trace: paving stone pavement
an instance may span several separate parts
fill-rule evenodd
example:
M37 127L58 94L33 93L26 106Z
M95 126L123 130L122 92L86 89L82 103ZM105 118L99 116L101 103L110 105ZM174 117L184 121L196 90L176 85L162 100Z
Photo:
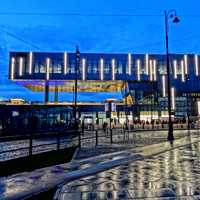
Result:
M82 139L81 145L81 149L77 152L75 157L73 157L77 160L87 158L89 158L93 156L97 156L103 154L115 152L120 151L127 150L131 148L141 147L149 145L156 144L161 142L165 142L167 137L167 131L142 131L137 132L133 131L129 132L124 135L121 129L120 134L117 133L117 130L113 130L113 143L111 146L110 141L110 134L108 133L106 138L102 131L98 132L100 136L104 136L98 139L98 146L96 146L95 136L95 132L88 131L84 136ZM175 139L179 139L188 135L188 133L193 135L200 135L200 131L198 130L191 130L188 132L188 130L176 130L175 132L174 130L174 135ZM86 138L91 138L89 139L84 139Z
M121 165L121 166L101 172L91 176L81 178L63 185L57 192L54 199L65 200L69 199L80 200L107 200L138 199L182 199L180 200L200 199L200 142L196 143L190 144L176 148L166 152L144 159ZM189 141L191 138L187 137Z
M127 165L130 163L134 164L134 162L141 160L141 163L144 158L150 159L150 156L154 155L174 149L185 145L194 144L200 142L200 138L197 130L194 134L191 134L186 137L179 139L175 140L173 146L167 142L160 143L151 145L144 145L140 147L134 147L129 146L129 148L124 150L111 153L104 153L104 151L101 152L101 155L95 156L89 158L77 160L72 160L72 162L40 169L35 170L31 172L26 172L6 177L0 177L0 199L22 199L34 194L45 191L51 188L56 187L63 184L67 187L69 185L64 183L74 184L69 182L75 180L80 181L84 176L89 178L87 183L83 188L88 188L90 184L91 180L89 176L107 173L106 169L107 170L114 169L112 170L118 169L116 167L122 165ZM99 194L95 193L95 190L90 188L96 188L92 186L88 189L82 193L81 190L78 192L67 192L67 189L63 191L61 186L61 192L58 192L59 195L72 195L63 199L80 199L79 194L85 198L94 199L100 194L109 199L117 199L117 195L121 190L120 197L122 199L127 197L125 195L123 198L124 191L126 187L116 190L110 191L108 194L108 191L99 190ZM125 179L130 173L125 174L122 170L121 174ZM106 183L107 179L103 176L102 179L99 179L101 183L102 181ZM126 179L123 184L119 181L122 186L127 186ZM98 179L94 179L94 184L97 180L96 185L99 184ZM136 171L136 174L141 174L138 168ZM110 176L108 176L108 179L112 180ZM76 184L72 187L76 189ZM138 184L142 184L142 181L138 183ZM115 185L119 185L116 181ZM83 179L87 181L87 178ZM79 181L80 189L81 185ZM119 173L118 171L114 173ZM115 175L116 179L118 177ZM132 191L130 187L130 192ZM109 146L112 148L112 145Z

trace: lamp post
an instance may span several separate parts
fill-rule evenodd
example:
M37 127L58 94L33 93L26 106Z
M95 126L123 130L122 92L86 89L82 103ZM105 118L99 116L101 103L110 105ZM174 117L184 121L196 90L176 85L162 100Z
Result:
M189 111L190 113L189 106L189 92L188 88L190 88L188 86L189 76L187 73L185 76L185 79L187 86L188 93L186 93L187 109L186 107L187 117L187 129L190 130L190 115Z
M167 83L168 93L168 117L169 115L168 124L168 140L170 141L174 140L173 129L173 124L171 114L171 90L170 75L169 58L169 48L168 35L169 31L168 26L169 19L171 18L173 23L178 23L180 21L178 17L177 18L176 10L170 10L169 12L165 11L165 28L166 46L166 55L167 73L167 79L168 85Z
M74 97L75 95L74 100L74 113L75 127L77 130L77 124L78 126L77 121L77 89L78 73L79 65L80 61L79 63L80 59L80 54L78 46L76 48L76 58L75 73L75 84Z
M125 110L126 124L125 129L128 130L129 128L128 129L129 125L128 114L128 108L127 95L127 91L126 89L125 100ZM124 86L128 87L128 81L126 81L126 85Z

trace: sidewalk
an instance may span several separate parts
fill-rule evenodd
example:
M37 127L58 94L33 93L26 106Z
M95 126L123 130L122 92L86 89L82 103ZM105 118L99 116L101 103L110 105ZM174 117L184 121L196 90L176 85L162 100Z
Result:
M158 154L172 150L186 145L200 142L199 135L191 134L190 136L175 140L173 146L167 142L159 143L141 147L131 147L131 145L128 147L120 149L120 151L113 153L109 153L101 152L101 155L95 156L85 159L78 160L74 159L69 163L58 165L36 170L32 172L27 172L6 177L2 177L0 180L0 199L11 199L24 198L47 190L53 188L57 187L62 184L84 177L96 174L103 171L108 170L121 165L131 163L135 163L132 161L142 160ZM62 187L58 195L60 199L60 194L64 193L67 194L65 189L63 193ZM114 148L117 146L115 145L109 145L110 148Z
M113 132L113 143L114 144L110 145L110 135L109 131L106 137L103 137L106 135L102 132L99 133L98 146L96 146L95 135L95 131L94 133L88 132L85 134L81 143L81 150L80 150L76 152L76 156L74 158L78 160L80 159L89 158L93 156L97 156L103 154L119 151L127 150L131 148L141 147L144 146L148 145L155 144L166 141L168 132L164 130L160 131L153 130L137 131L139 132L131 131L128 133L127 131L125 135L123 133L119 134L115 132L114 133L115 129ZM179 139L188 135L188 130L175 130L174 133L174 137L175 139ZM198 130L190 130L189 133L194 134L200 135L200 131ZM92 133L94 137L91 137ZM89 138L90 139L85 139L85 138Z
M100 200L123 199L144 199L167 200L173 200L177 199L182 200L195 200L200 199L200 138L196 138L192 136L188 136L187 138L176 140L173 144L165 143L150 145L145 147L137 148L136 153L140 155L140 157L134 159L128 160L129 156L119 166L78 179L64 184L57 190L54 199L59 200L75 199L78 200L96 199Z

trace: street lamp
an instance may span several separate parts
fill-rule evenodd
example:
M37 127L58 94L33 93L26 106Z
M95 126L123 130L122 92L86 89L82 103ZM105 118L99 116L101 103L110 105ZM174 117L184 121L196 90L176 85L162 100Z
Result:
M80 61L79 63L80 59L80 54L78 46L76 48L76 58L75 73L75 84L74 97L75 95L74 100L74 114L75 126L76 130L78 128L77 119L77 89L78 73L79 65Z
M169 51L168 36L169 28L168 30L168 25L169 19L172 19L173 24L174 23L178 23L180 21L178 17L177 18L176 10L170 10L169 12L165 11L165 27L166 43L166 53L167 69L167 74L168 90L168 114L169 118L168 123L168 140L170 141L174 140L173 129L173 124L171 116L171 92L170 75L169 58Z
M188 100L189 96L188 83L190 79L189 80L189 76L187 73L185 76L185 80L187 85L186 85L188 92L188 94L186 91L186 96L187 106L186 110L187 116L187 128L189 131L190 127L190 115L189 111L190 113L189 106L189 98Z

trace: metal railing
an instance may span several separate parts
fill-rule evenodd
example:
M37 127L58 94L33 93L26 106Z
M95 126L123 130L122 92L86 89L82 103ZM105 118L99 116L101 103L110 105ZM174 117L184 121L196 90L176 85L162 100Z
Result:
M81 147L84 142L86 143L91 140L92 145L98 146L102 138L104 142L111 144L115 142L115 138L119 136L125 139L125 138L129 139L130 133L136 133L142 131L168 130L168 124L156 124L152 125L152 124L147 125L137 124L131 127L130 125L128 129L120 128L121 127L114 128L98 129L88 130L82 129L81 131L73 130L64 131L51 133L44 133L34 134L32 133L28 135L6 136L0 136L0 162L3 161L17 158L22 157L31 156L37 154L44 153L42 152L57 151L69 147ZM181 130L187 130L187 124L174 124L174 129ZM193 129L199 129L200 126L197 124L189 128Z
M64 148L78 146L80 142L79 141L79 132L76 130L70 130L62 132L46 133L34 134L32 133L28 135L6 136L5 137L1 136L0 139L0 162L21 157L31 156L33 155L51 151L57 151Z
M129 140L129 137L131 133L133 134L138 132L138 134L142 131L160 131L164 130L167 131L168 129L168 124L144 124L146 125L140 124L136 124L133 126L129 126L128 129L123 128L125 127L121 127L111 128L109 127L105 129L99 128L97 127L93 129L82 129L81 132L81 143L83 143L85 139L86 142L87 141L91 140L92 141L91 143L96 146L99 145L100 142L99 142L101 138L105 138L104 142L110 143L111 144L115 142L117 142L113 139L120 135L121 136L125 139ZM188 130L187 128L188 128L187 124L173 124L174 130ZM189 130L195 130L199 130L200 126L200 125L196 124L192 124L194 125L191 125ZM184 134L178 134L178 137L183 137L186 135ZM146 134L147 136L149 135L147 134ZM164 138L164 136L161 137Z

